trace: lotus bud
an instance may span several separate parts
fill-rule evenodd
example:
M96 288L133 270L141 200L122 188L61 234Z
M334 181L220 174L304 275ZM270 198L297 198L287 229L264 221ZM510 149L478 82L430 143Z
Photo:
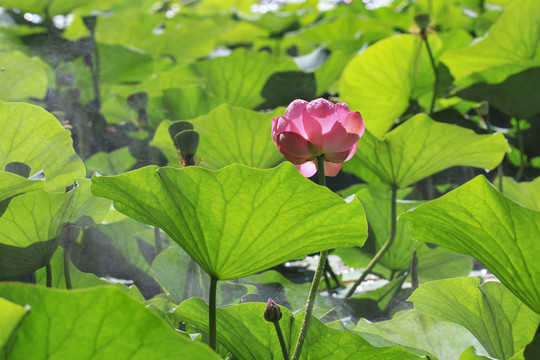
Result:
M264 317L266 321L271 322L278 322L282 317L282 313L278 304L274 302L271 298L269 298L267 304L266 308L264 312Z

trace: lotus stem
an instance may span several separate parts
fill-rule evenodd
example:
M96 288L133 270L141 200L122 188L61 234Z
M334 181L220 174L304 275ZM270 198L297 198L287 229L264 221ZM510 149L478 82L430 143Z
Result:
M217 332L216 311L216 305L217 283L218 279L215 276L211 275L210 283L209 300L209 345L215 352L217 347Z
M64 273L66 289L71 290L72 288L71 278L70 273L70 246L69 241L66 240L68 239L64 239L64 250L63 254L64 262Z
M390 234L386 242L377 253L370 262L360 277L353 285L349 291L346 295L346 299L347 298L351 297L354 293L356 289L360 284L373 269L378 262L391 246L395 238L396 232L396 212L397 190L397 186L392 184L391 207L391 229Z
M410 268L409 272L411 277L412 290L414 291L415 290L419 287L418 272L417 273L418 261L416 251L416 249L414 249L412 255L411 261L410 264Z
M279 324L279 320L277 321L273 321L274 326L276 331L277 336L279 340L282 351L283 356L284 360L289 360L289 357L286 344Z
M306 310L292 357L291 360L299 360L304 342L306 338L315 303L319 283L323 274L328 255L328 249L320 253L319 261L311 286L306 305ZM326 182L324 170L324 155L317 156L317 166L319 182L319 185L326 186Z
M434 110L435 102L437 95L437 91L439 80L439 78L436 64L428 41L427 32L422 38L425 42L428 53L430 60L434 73L435 78L434 83L433 95L432 100L430 106L429 115L433 114Z
M51 266L50 261L46 264L46 286L49 288L53 287L52 286L52 270Z

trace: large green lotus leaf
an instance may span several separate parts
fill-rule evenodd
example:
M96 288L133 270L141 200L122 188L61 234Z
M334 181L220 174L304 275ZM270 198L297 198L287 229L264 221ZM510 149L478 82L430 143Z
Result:
M47 13L45 9L49 5L48 15L61 15L66 14L76 9L86 7L89 3L87 0L22 0L6 0L1 2L4 8L9 8L14 7L22 11L38 14L45 16ZM94 10L106 10L111 5L120 1L121 0L93 0L90 4L90 8Z
M425 114L418 114L387 134L384 139L380 140L371 133L366 132L358 144L358 149L354 157L343 165L343 169L358 176L376 179L388 185L394 185L402 188L410 185L426 177L454 166L472 166L484 169L493 169L501 162L509 147L503 135L499 133L492 135L477 135L471 130L452 125L436 122Z
M276 168L265 170L259 170L240 165L231 165L217 172L197 167L187 167L182 169L147 167L117 176L107 177L93 177L92 191L95 195L111 198L116 209L139 221L160 227L173 239L209 274L222 280L239 278L268 268L289 260L302 257L307 254L342 246L362 246L367 235L365 217L360 203L355 200L348 204L330 191L307 180L289 163L285 163Z
M510 116L521 119L525 118L529 118L540 112L540 102L537 101L540 96L540 91L537 84L540 83L540 66L536 66L525 70L513 75L508 76L505 80L500 83L492 84L480 81L464 89L457 92L456 95L465 99L478 102L482 101L486 101L503 111ZM502 70L499 66L498 70Z
M503 194L526 207L536 210L540 210L540 177L537 178L529 182L516 182L512 177L503 177L503 182L502 186ZM499 178L496 178L495 184L499 185Z
M6 353L8 352L9 341L11 337L16 331L19 324L24 317L29 311L30 309L26 307L13 303L5 299L0 297L0 323L2 323L2 327L0 330L0 356L7 359Z
M41 190L31 192L12 198L0 221L0 278L4 279L28 273L46 265L49 261L58 246L60 233L62 224L66 222L78 222L88 223L88 216L94 221L99 221L103 218L110 207L110 201L94 197L90 192L90 179L78 179L80 186L68 193L51 193Z
M260 52L254 53L242 48L239 48L226 57L219 57L197 63L193 65L194 69L201 77L210 93L224 102L241 107L252 109L262 104L265 100L261 93L264 86L271 75L277 72L298 71L298 68L292 59L279 59L273 55L266 52Z
M31 312L22 320L8 358L13 359L152 359L178 358L201 359L220 359L207 346L198 344L179 334L142 305L119 290L110 286L68 291L56 289L47 289L40 286L11 283L0 284L0 296L14 303L31 306Z
M352 110L360 111L366 122L367 129L377 137L382 137L410 105L410 101L433 91L434 76L426 48L420 38L412 35L399 35L384 39L371 46L351 60L343 72L340 82L339 91L341 100L347 103ZM438 37L430 37L430 45L435 53L442 46Z
M8 172L0 171L0 202L10 197L27 192L32 191L44 189L45 185L45 182L41 180L34 180L28 179L18 175Z
M4 169L6 164L13 162L23 162L31 168L31 173L37 173L40 169L44 171L46 178L46 190L51 191L64 191L65 187L71 185L75 177L84 177L86 172L84 165L73 149L70 132L64 129L55 117L38 106L22 103L8 103L0 101L0 169Z
M488 83L501 82L507 76L514 74L532 66L538 66L540 62L540 48L538 44L540 37L540 3L536 0L515 0L508 5L496 23L490 28L486 37L465 48L448 51L439 59L447 65L451 73L458 83L468 76L473 75L468 82L473 82L478 75ZM480 73L493 68L513 65L507 68L503 77L500 73L495 77Z
M265 320L263 315L266 304L262 303L246 303L217 310L217 331L218 341L224 345L238 359L273 359L282 358L281 350L273 325ZM397 346L379 348L371 346L368 342L361 337L349 332L329 328L316 318L312 318L300 359L326 359L333 358L340 359L351 358L397 360L417 359L418 357ZM191 298L178 306L174 314L179 320L193 324L204 331L208 332L208 306L201 298ZM294 317L290 311L281 307L283 316L280 323L286 345L291 355L302 321L303 313Z
M95 154L86 160L86 165L88 173L92 174L93 172L97 172L103 175L112 175L121 173L127 171L133 166L134 166L137 160L130 152L128 147L124 147L119 149L111 151L110 153L100 152Z
M408 300L413 302L416 310L440 319L462 325L466 328L478 339L489 355L499 359L508 359L524 347L532 340L540 319L540 315L536 314L511 293L505 286L497 282L487 282L481 285L481 280L477 278L467 277L433 281L423 285L415 291Z
M259 168L269 168L281 161L283 157L277 150L269 135L271 131L271 119L284 113L284 108L278 108L271 112L261 113L225 104L219 106L206 115L200 116L189 120L200 135L200 141L197 154L201 161L201 165L213 168L221 168L230 164L237 163ZM163 121L158 128L150 145L158 147L166 156L170 165L178 165L178 154L168 131L169 121Z
M464 350L460 355L458 360L489 360L489 358L484 356L478 355L475 351L474 347L471 346ZM512 357L512 360L514 360L514 357Z
M410 222L410 229L415 239L433 243L467 255L473 256L483 264L522 301L535 311L540 313L540 292L537 285L540 281L540 266L537 260L537 255L540 250L540 228L540 212L523 207L502 195L481 175L438 199L429 202L419 206L415 209L399 217Z
M15 101L24 100L30 98L44 98L47 90L47 65L37 57L29 57L23 53L18 51L9 51L7 52L2 52L2 56L0 59L0 91L0 100L7 101Z
M371 43L385 37L393 34L392 28L379 22L372 22L365 18L356 17L353 13L349 13L342 16L328 19L324 19L306 28L302 28L297 31L286 33L281 45L285 50L293 46L298 50L299 54L305 54L310 52L317 47L322 46L333 51L338 50L348 54L357 52L365 43Z
M197 2L195 7L195 11L198 15L205 16L223 14L231 12L238 12L246 14L251 14L251 9L254 4L259 3L255 0L204 0Z
M159 60L155 60L144 52L121 45L98 44L100 60L100 81L104 83L129 82L138 82L146 80L157 70L161 70L162 64L169 62L165 59Z
M485 353L485 351L476 338L466 329L462 326L451 322L439 320L431 316L421 313L416 310L409 310L396 313L392 319L385 321L372 323L362 319L358 323L354 330L369 341L374 345L381 342L380 337L392 344L400 345L419 355L428 355L431 357L435 356L438 360L455 360L467 347L471 346Z
M186 120L209 113L213 109L224 102L198 84L197 85L193 85L178 87L178 85L172 88L164 89L162 97L163 107L164 112L167 118L174 120Z

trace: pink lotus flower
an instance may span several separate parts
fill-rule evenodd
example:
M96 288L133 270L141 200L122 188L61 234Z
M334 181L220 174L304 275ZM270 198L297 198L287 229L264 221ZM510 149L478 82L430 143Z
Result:
M341 168L341 163L352 158L356 151L358 141L365 131L365 124L359 112L351 112L348 106L343 102L335 104L327 100L320 98L309 102L297 99L293 101L286 109L284 116L275 117L272 121L272 135L274 143L287 160L291 161L304 176L309 177L313 176L317 171L315 158L324 154L324 167L326 176L336 176Z

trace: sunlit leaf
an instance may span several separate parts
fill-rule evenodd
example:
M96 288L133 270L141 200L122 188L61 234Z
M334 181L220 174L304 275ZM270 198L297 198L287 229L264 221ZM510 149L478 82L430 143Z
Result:
M110 286L73 291L44 288L40 286L11 283L0 284L0 296L14 303L29 306L31 310L20 325L8 357L10 359L48 358L53 359L121 359L127 356L131 359L161 359L165 358L220 359L208 346L195 343L171 329L160 319L137 302L119 290Z
M488 360L489 358L484 356L478 355L475 351L474 347L471 346L464 350L460 355L458 360Z
M74 177L84 177L86 172L84 165L73 149L71 136L69 131L65 130L54 116L37 106L21 103L10 103L0 102L0 169L4 169L6 164L13 162L21 162L31 167L31 175L43 169L46 179L46 190L51 191L64 191L66 186L72 185Z
M483 176L479 176L438 199L426 203L399 217L409 221L412 234L415 239L433 243L476 258L484 265L523 302L540 314L540 292L537 285L540 280L540 267L536 257L540 250L539 236L540 212L524 207L501 195Z
M280 345L276 336L274 326L265 320L263 315L266 304L262 303L246 303L222 309L217 309L217 329L218 339L235 357L245 359L269 359L282 358ZM316 318L312 318L300 359L357 358L378 358L388 360L398 360L417 359L418 357L397 346L379 348L371 346L368 342L361 337L349 332L333 329L326 326ZM174 314L178 319L195 325L204 331L208 331L208 307L202 299L193 298L184 302L176 309ZM294 317L289 310L281 307L283 315L280 324L287 347L291 355L302 321L303 313Z
M540 210L540 177L537 178L529 182L516 182L512 177L503 177L502 191L504 195L517 202L525 206L535 210ZM500 178L497 178L493 184L499 185Z
M427 283L418 288L408 300L413 302L418 311L440 319L462 325L474 335L491 356L501 359L508 359L524 347L531 341L540 320L540 315L536 314L518 299L504 286L497 282L487 282L481 285L481 279L469 277L465 278L446 279Z
M484 169L492 169L498 165L509 148L503 135L499 133L492 135L477 135L473 131L456 126L436 122L432 120L426 114L418 114L390 132L381 140L368 132L358 141L358 149L354 157L343 165L344 171L351 172L362 178L366 177L378 179L388 185L394 185L401 188L412 184L430 175L457 165L478 167Z
M91 174L97 172L103 175L112 175L121 173L127 171L135 164L137 159L131 155L128 146L120 149L114 150L109 153L102 152L95 154L86 160L87 171Z
M18 175L14 174L8 172L0 171L0 202L3 200L15 195L21 194L26 192L43 189L45 185L45 182L41 180L34 180L28 179Z
M353 111L360 111L366 123L366 128L377 137L382 137L409 106L410 102L433 90L434 76L426 48L421 39L412 35L400 35L387 38L376 43L352 59L343 72L340 82L339 91L341 100L345 101ZM430 44L435 52L441 46L441 41L436 37L430 37Z
M485 352L476 338L464 327L454 323L446 321L442 321L428 315L421 313L416 310L410 310L397 313L391 320L373 323L361 319L354 330L369 341L374 345L380 342L379 337L385 340L392 344L397 344L403 346L415 354L434 356L440 360L453 360L457 358L463 350L470 346L474 347Z
M0 330L0 356L7 358L7 354L5 354L9 352L8 345L9 347L9 341L12 336L16 331L19 324L26 314L28 313L29 309L0 297L0 320L2 324L2 328Z
M51 193L41 190L31 192L12 198L0 221L0 278L3 279L28 273L46 265L54 253L59 243L59 236L62 224L66 222L88 222L90 217L99 222L110 208L110 202L103 199L94 197L90 192L89 179L79 179L80 185L69 193Z
M441 56L441 61L447 65L456 81L460 82L469 75L474 75L467 82L483 80L490 84L502 82L506 77L531 67L540 65L540 51L538 45L540 38L540 3L535 0L517 0L510 3L497 21L489 30L486 37L465 48L450 51ZM495 70L492 74L488 70Z
M284 114L284 109L280 108L268 113L257 112L223 104L213 110L209 114L197 117L188 121L194 125L196 131L201 135L197 155L202 161L201 165L213 168L220 168L232 164L237 163L259 168L268 168L274 166L283 158L275 146L271 138L271 118ZM164 121L157 129L154 138L150 144L157 147L166 155L170 165L178 165L178 154L168 132L169 121Z
M361 204L356 200L348 204L327 189L314 184L305 178L288 162L278 167L268 170L259 170L238 165L231 165L219 171L212 171L197 167L187 167L182 169L162 168L151 166L113 177L93 177L92 193L112 199L116 209L139 221L160 227L174 240L209 274L223 280L240 278L292 259L300 258L310 253L341 246L362 246L368 233Z
M2 52L0 60L0 100L7 101L16 101L25 100L29 98L44 98L47 90L47 74L46 70L47 66L42 60L36 57L31 58L19 51Z

